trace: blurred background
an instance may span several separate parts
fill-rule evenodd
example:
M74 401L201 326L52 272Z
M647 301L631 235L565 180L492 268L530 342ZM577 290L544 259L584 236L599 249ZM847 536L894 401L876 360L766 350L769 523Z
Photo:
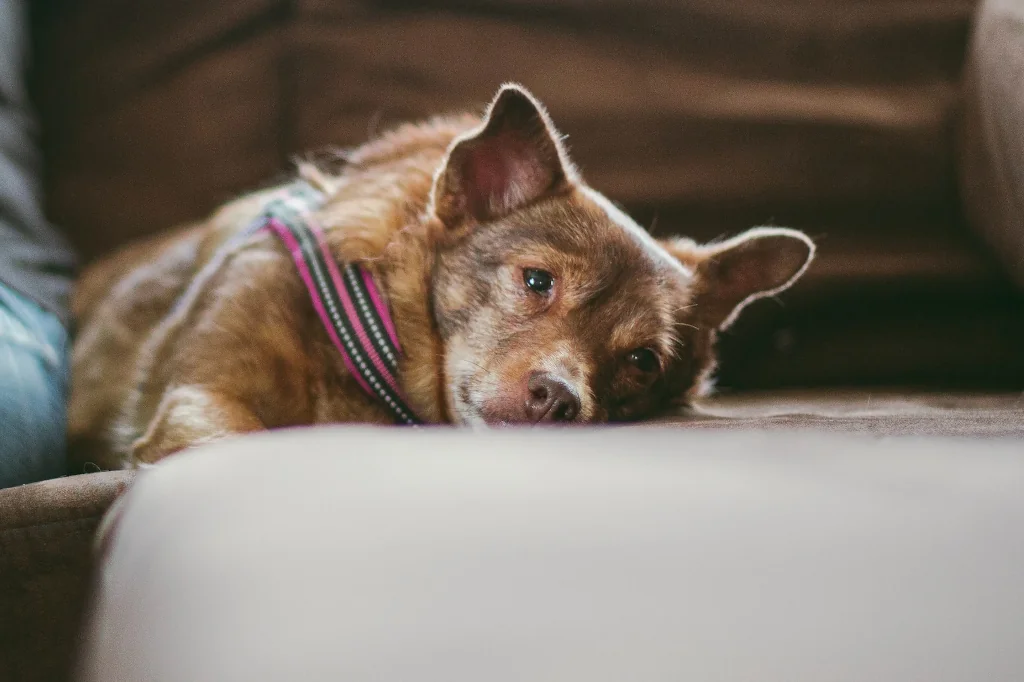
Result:
M286 171L292 158L328 145L351 146L400 121L483 106L503 80L521 81L546 103L588 180L659 234L679 233L705 241L763 223L801 228L818 240L821 254L809 274L779 301L760 301L722 341L721 387L738 389L802 386L893 386L1018 389L1024 386L1024 302L984 225L985 194L970 194L971 126L972 98L967 75L978 2L971 0L498 0L420 2L335 0L45 0L33 3L33 87L46 153L48 211L87 260L137 237L202 216L222 202Z

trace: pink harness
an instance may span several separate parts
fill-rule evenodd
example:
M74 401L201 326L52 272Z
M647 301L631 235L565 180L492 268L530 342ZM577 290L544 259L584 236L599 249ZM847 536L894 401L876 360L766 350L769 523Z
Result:
M399 424L417 425L422 423L407 404L397 378L400 347L394 324L370 272L354 263L338 264L331 255L325 243L323 232L310 217L310 213L323 204L323 195L305 181L299 180L281 190L266 206L262 215L240 234L239 238L246 238L263 229L268 229L277 236L290 252L313 305L331 340L341 354L346 366L364 391L384 405Z

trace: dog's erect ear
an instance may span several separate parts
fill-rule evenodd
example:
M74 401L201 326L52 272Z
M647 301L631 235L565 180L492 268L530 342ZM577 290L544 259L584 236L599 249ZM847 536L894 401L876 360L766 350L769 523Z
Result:
M803 274L813 258L816 246L803 232L781 228L753 228L725 242L707 245L698 245L687 239L670 240L662 242L668 251L694 272L696 314L704 324L719 329L729 327L744 307L755 300L776 294L788 288Z
M433 210L447 226L455 226L468 219L482 222L497 219L539 199L565 190L575 173L560 143L559 136L542 105L521 86L509 84L501 88L487 110L482 125L454 140L445 163L435 179L433 191Z

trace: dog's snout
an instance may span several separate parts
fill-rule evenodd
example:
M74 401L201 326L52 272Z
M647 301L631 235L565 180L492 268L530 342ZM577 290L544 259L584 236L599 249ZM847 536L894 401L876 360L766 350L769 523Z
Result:
M531 423L548 422L572 422L579 416L581 406L580 399L574 390L563 380L547 372L534 374L528 381L526 401L526 413Z

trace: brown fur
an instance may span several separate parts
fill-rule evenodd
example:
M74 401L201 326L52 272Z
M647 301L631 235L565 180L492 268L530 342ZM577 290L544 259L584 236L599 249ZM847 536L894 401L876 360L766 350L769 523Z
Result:
M585 185L568 158L545 111L524 89L505 85L483 117L463 116L404 126L348 154L345 169L332 176L306 165L299 172L326 192L329 200L315 216L337 261L359 261L372 270L388 301L404 351L399 375L411 407L431 423L492 424L534 421L522 409L530 378L542 372L557 377L579 401L575 422L638 419L695 396L712 370L714 336L748 301L783 290L800 275L813 254L813 244L798 231L759 229L718 245L700 246L682 238L657 244L611 204ZM260 235L236 250L224 249L225 240L259 214L268 192L257 192L226 205L205 222L132 246L88 269L79 284L74 305L81 330L74 347L70 431L77 457L108 467L153 462L175 451L237 433L290 426L343 422L389 423L388 414L360 390L322 328L287 252L269 235ZM551 293L541 295L524 286L523 268L539 268L555 276ZM630 363L631 350L649 348L659 361L654 372Z

